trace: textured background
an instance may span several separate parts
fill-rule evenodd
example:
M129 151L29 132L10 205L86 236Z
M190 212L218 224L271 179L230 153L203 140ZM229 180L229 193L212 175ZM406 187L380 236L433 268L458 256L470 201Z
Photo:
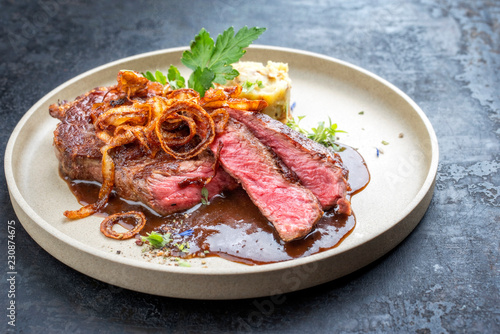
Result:
M344 278L310 289L285 295L273 304L269 298L233 301L193 301L165 298L127 291L89 278L60 263L41 249L17 223L17 319L15 331L21 333L130 333L153 332L256 332L313 333L321 332L364 333L496 333L500 332L499 263L500 118L500 1L470 0L290 1L78 1L70 0L2 1L0 11L2 30L0 37L0 137L3 156L9 136L19 119L34 103L58 85L85 71L114 60L144 52L186 45L203 26L215 36L229 26L263 26L269 28L257 43L308 50L341 59L367 69L395 84L417 102L433 123L440 145L440 160L435 195L423 220L404 242L380 260ZM11 206L2 167L0 239L0 269L7 266L7 221L17 219ZM0 310L8 306L6 268L0 283ZM5 315L0 311L1 327L10 330Z

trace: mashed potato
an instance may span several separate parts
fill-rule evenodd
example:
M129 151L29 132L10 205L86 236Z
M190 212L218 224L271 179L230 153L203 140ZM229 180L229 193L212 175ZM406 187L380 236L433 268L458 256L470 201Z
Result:
M237 84L241 85L243 89L241 96L252 100L259 99L265 100L268 105L263 112L278 120L286 123L291 118L290 109L290 99L291 81L288 75L288 64L269 61L266 66L258 62L239 62L231 65L241 74L233 80L226 83L225 86L229 86Z

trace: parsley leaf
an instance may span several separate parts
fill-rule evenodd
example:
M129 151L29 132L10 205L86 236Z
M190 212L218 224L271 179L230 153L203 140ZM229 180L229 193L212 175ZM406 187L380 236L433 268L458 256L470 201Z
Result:
M147 241L152 247L157 248L161 248L168 244L171 240L171 235L170 233L162 234L154 231L150 233L149 232L147 237L141 237L142 241L145 242Z
M187 67L194 71L199 67L208 67L211 56L214 50L215 46L214 42L209 33L208 33L203 27L195 38L190 44L190 51L184 51L182 55L181 62Z
M154 75L149 71L145 72L147 73L142 73L143 76L149 80L153 82L158 82L162 84L163 85L165 85L167 81L166 78L161 71L157 70Z
M173 90L177 89L186 87L185 86L185 80L181 75L179 71L175 66L171 65L168 71L167 77L170 85Z
M156 82L156 80L153 74L149 71L145 72L147 73L142 73L143 77L144 77L150 81L155 82Z
M188 87L198 91L203 98L205 92L211 87L213 82L215 78L215 73L208 68L201 69L203 68L198 67L191 75L188 81Z
M163 85L165 85L167 83L167 79L164 74L160 71L158 69L155 73L155 77L157 81Z
M190 50L184 51L181 60L184 65L193 70L188 82L189 87L194 89L204 96L206 90L212 87L213 82L220 84L224 84L227 80L231 80L240 74L230 65L238 60L246 53L245 49L267 29L258 27L249 28L245 26L234 35L234 28L230 27L218 36L215 43L206 30L203 27L190 45Z

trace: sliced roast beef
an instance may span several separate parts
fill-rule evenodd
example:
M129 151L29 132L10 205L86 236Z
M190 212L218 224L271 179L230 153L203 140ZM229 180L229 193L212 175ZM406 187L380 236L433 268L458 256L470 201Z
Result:
M288 241L300 238L306 235L321 217L323 213L316 197L307 189L294 180L292 175L283 168L277 158L240 122L230 119L224 132L218 135L210 148L215 152L220 149L219 156L220 162L224 169L239 182L262 213L274 226L283 241Z
M215 161L214 156L207 152L189 160L175 160L163 152L159 152L154 159L149 157L139 145L131 144L113 149L112 155L115 166L115 178L114 189L122 198L139 201L161 214L167 214L187 209L201 202L201 191L204 181L214 175L213 166ZM96 136L95 129L91 122L92 104L101 102L106 91L97 89L78 98L74 102L52 106L50 110L51 115L61 120L54 133L54 145L62 173L73 179L88 180L102 182L101 161L102 157L100 149L104 144ZM238 186L237 182L219 167L214 178L206 186L210 197L218 194L227 189L233 189Z
M319 200L325 211L336 205L339 213L350 215L351 211L350 203L346 197L349 186L346 179L348 173L343 167L340 157L336 154L322 145L291 129L281 122L261 113L255 113L227 108L231 117L245 124L248 128L260 141L273 150L292 171L296 173L302 184L312 192Z

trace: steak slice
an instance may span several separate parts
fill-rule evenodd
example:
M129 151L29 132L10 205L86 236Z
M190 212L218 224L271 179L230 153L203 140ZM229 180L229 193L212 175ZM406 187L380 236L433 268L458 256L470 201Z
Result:
M222 142L219 159L225 171L239 181L251 199L261 212L274 226L282 240L289 241L303 237L310 232L317 221L321 218L323 213L316 197L307 189L300 185L279 161L243 124L230 118L224 132L219 134L211 145L212 152L217 152L220 142Z
M351 215L351 206L349 201L346 197L349 186L346 179L347 171L343 166L341 159L338 155L320 144L291 129L281 122L261 113L255 113L227 108L230 116L246 125L251 132L263 143L274 151L287 166L296 173L302 184L312 192L319 200L325 211L336 205L339 213Z
M201 202L201 191L206 180L214 175L213 166L216 159L208 152L200 154L195 158L187 160L175 160L165 153L161 152L153 159L141 154L136 154L132 148L125 147L116 151L112 156L116 166L115 173L115 182L117 191L123 197L140 201L146 204L157 212L164 215L188 209ZM238 185L236 181L219 167L215 176L206 186L209 199L225 190L235 189Z
M213 166L216 159L208 152L189 160L175 160L168 155L161 151L153 158L149 157L138 144L130 144L113 149L111 153L115 166L115 176L114 189L120 197L127 199L141 202L159 213L164 215L188 209L201 202L201 191L204 181L214 175ZM104 143L98 138L91 120L92 104L101 102L106 92L100 88L79 97L73 102L50 106L51 115L61 120L54 132L54 146L57 157L60 163L60 169L62 173L72 179L103 182L101 164L102 156L100 150ZM224 191L236 188L239 184L219 167L215 176L206 186L210 198Z

